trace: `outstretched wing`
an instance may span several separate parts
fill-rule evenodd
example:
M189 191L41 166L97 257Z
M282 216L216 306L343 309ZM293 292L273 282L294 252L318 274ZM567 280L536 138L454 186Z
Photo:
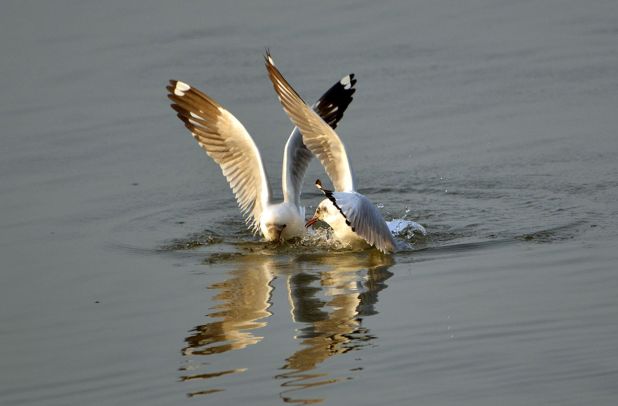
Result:
M385 253L393 252L396 247L395 242L389 229L384 219L379 211L371 202L368 198L361 194L356 192L334 192L322 188L320 181L318 179L316 185L334 205L346 219L346 223L352 228L352 230L368 243Z
M336 83L325 93L321 97L313 106L314 111L334 130L343 116L347 108L353 99L353 95L356 90L354 87L357 82L353 73L343 77L340 81Z
M298 127L295 127L286 144L284 154L282 174L282 188L285 202L293 202L296 206L300 206L300 197L303 179L313 155L304 144ZM343 115L345 111L354 98L352 96L356 90L354 87L356 80L353 73L343 78L329 89L313 106L314 111L329 125L334 129Z
M205 152L218 163L234 194L245 220L255 234L259 229L259 219L262 212L269 203L271 198L271 191L258 149L251 137L244 127L237 119L214 100L199 90L181 81L171 80L167 87L169 99L174 103L170 106L177 112L179 117Z
M291 120L300 130L305 145L321 162L337 191L354 191L354 185L352 172L344 145L331 127L315 112L307 105L276 68L268 52L265 57L266 67L271 81L282 105ZM351 82L344 84L344 88L353 86Z

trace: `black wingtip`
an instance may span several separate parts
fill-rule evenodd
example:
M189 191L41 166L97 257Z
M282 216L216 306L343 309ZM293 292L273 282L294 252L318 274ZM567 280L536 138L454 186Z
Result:
M317 179L315 183L315 186L321 191L328 197L330 198L331 197L333 192L330 190L323 188L323 186L320 180L321 179Z
M354 87L356 85L357 81L355 78L355 74L354 73L350 73L349 75L351 80L351 86Z
M343 88L346 91L353 93L355 90L353 88L356 83L355 75L353 73L345 76L341 79L339 83Z
M330 88L314 105L314 109L322 119L334 129L336 129L339 122L353 99L353 95L356 90L355 86L357 81L353 72L343 77Z

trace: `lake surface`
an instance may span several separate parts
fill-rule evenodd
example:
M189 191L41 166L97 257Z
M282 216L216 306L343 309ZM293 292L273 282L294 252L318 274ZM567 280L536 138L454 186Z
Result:
M618 2L612 1L344 1L289 2L275 0L249 3L163 2L4 1L0 20L1 147L0 152L0 405L143 405L222 404L442 405L617 404L618 388ZM216 165L202 152L169 108L165 87L169 78L185 80L208 93L235 114L255 138L277 196L283 146L291 127L267 78L261 55L268 46L281 70L306 100L312 101L346 73L356 73L358 91L337 131L348 147L360 191L378 205L387 219L413 220L425 226L429 234L399 236L406 248L392 256L338 249L316 239L279 247L262 243L246 230L227 184ZM312 183L324 170L314 161L306 178L303 199L310 213L321 199Z

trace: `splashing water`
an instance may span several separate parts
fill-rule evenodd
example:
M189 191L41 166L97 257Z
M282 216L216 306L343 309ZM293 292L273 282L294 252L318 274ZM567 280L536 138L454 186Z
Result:
M386 222L389 229L394 237L404 238L408 240L414 240L415 237L420 236L426 236L427 232L425 228L420 224L410 220L398 219L394 219Z

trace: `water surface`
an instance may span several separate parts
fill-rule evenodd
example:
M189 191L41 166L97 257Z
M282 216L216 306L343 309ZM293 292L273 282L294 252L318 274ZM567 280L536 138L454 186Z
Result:
M401 404L470 405L573 404L614 405L618 396L618 323L617 276L618 124L618 7L614 1L428 1L372 3L353 1L289 3L274 0L248 4L85 2L5 2L0 18L2 147L0 151L0 327L0 403L9 405L126 404ZM165 85L170 78L186 80L216 98L246 125L260 149L276 195L284 140L292 129L267 79L262 60L263 47L269 47L282 71L309 102L345 74L355 72L359 89L338 130L348 149L360 190L379 206L387 219L417 220L429 234L399 236L406 248L391 257L372 251L351 251L312 239L276 247L261 242L246 230L220 170L199 149L168 106ZM303 197L310 213L321 198L311 183L324 172L315 162L310 168Z

